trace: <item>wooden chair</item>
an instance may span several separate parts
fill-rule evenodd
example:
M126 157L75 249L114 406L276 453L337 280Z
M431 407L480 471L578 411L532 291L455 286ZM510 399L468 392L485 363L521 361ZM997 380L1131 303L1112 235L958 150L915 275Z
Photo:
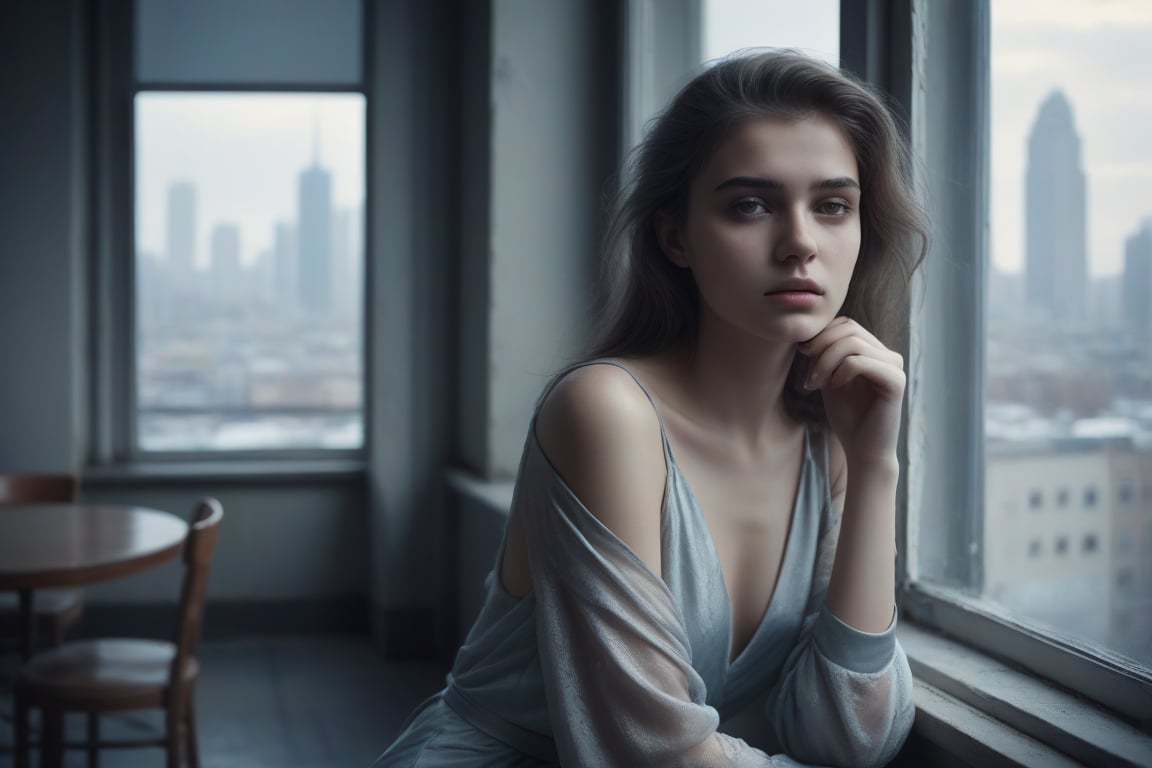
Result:
M223 515L219 502L209 497L197 504L184 548L185 572L182 587L175 643L149 640L109 639L69 642L58 648L35 654L21 669L15 687L16 768L28 768L30 708L39 708L42 713L42 765L60 768L65 748L86 748L89 768L97 767L100 748L165 747L168 768L181 768L186 754L190 767L199 767L195 718L194 689L200 668L197 656L203 619L208 572ZM164 735L153 739L102 741L99 735L100 713L161 707L166 711ZM87 712L87 742L64 743L64 713Z
M0 474L0 515L5 504L48 502L70 503L76 500L78 484L77 476L70 474L29 473L25 474ZM58 646L63 642L66 631L77 622L83 613L84 604L82 589L56 589L52 590L38 590L35 595L33 619L37 638L48 638L51 646ZM16 639L19 629L19 599L15 592L0 592L0 637Z

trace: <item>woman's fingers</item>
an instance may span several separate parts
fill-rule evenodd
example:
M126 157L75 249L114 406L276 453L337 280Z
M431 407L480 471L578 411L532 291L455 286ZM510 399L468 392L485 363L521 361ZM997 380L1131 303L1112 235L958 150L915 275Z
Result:
M818 356L830 345L847 336L857 336L865 340L876 348L885 350L888 348L870 332L854 320L841 316L836 318L823 330L813 338L797 346L801 352L811 357Z
M862 355L850 355L842 360L825 384L825 389L835 389L841 387L858 378L864 378L886 396L894 397L902 396L907 380L902 369L875 358Z
M828 329L830 341L826 338L814 343L809 349L803 350L811 359L806 386L811 389L823 388L826 384L831 383L833 387L842 385L843 381L835 380L834 375L845 361L854 357L861 357L872 360L898 374L893 380L903 379L903 359L901 355L879 344L871 334L866 335L855 333L854 329L841 327ZM884 371L870 366L866 370ZM857 330L858 325L853 324Z

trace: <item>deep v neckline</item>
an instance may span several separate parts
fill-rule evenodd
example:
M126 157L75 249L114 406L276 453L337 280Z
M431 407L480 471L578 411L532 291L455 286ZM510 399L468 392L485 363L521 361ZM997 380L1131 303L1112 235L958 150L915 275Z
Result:
M662 438L669 468L683 488L691 503L692 513L706 534L708 549L711 553L723 590L727 619L725 623L727 636L725 660L729 670L737 666L757 642L769 620L778 610L781 601L780 596L787 593L782 588L782 582L791 576L794 568L789 567L793 555L797 516L804 484L808 479L811 464L810 443L810 428L805 424L801 466L797 479L785 542L772 593L756 626L744 647L733 657L735 635L733 603L713 535L698 499L690 483L678 464L661 417L660 422Z

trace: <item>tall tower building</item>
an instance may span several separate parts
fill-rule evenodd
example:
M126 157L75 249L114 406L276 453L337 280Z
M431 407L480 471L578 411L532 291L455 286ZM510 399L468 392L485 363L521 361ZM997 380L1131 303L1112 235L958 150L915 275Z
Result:
M241 264L240 231L235 224L219 224L213 229L211 241L211 272L214 295L217 303L232 306L238 304L241 298L244 285Z
M1146 345L1152 337L1152 217L1144 219L1140 228L1134 234L1127 238L1125 244L1122 307L1124 326L1135 342Z
M1071 106L1062 91L1054 90L1042 102L1028 139L1025 199L1026 258L1025 263L1026 300L1030 306L1040 309L1050 319L1078 320L1086 315L1088 274L1087 255L1085 178L1081 165L1081 143L1075 127Z
M170 185L168 190L167 225L167 248L166 253L169 277L178 284L186 282L193 274L195 262L196 242L196 192L192 182L180 181Z
M331 256L331 177L328 171L320 166L318 148L314 154L313 165L300 173L299 180L297 248L298 252L298 287L301 308L307 312L320 315L328 315L331 304L332 261Z

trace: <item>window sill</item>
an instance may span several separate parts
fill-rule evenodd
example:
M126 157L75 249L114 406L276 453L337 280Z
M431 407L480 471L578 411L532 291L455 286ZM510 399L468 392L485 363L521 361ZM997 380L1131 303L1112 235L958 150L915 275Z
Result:
M83 469L82 486L87 487L134 485L185 485L190 482L237 483L269 482L284 483L326 484L362 480L366 472L366 460L360 459L216 460L202 461L142 462L96 465Z
M965 766L1068 766L1081 765L1152 767L1152 736L1100 708L1028 674L905 621L898 630L900 641L908 656L916 683L914 696L917 709L914 736L949 754Z

